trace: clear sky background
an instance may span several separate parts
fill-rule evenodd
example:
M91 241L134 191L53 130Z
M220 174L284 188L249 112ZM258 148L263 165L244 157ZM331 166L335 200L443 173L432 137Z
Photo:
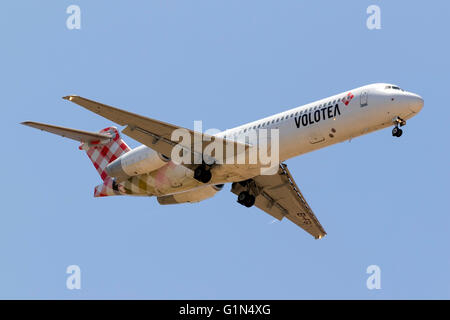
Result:
M226 0L165 1L17 1L0 3L1 69L0 81L2 125L0 243L0 298L46 298L69 299L90 298L211 299L272 299L347 298L368 299L450 298L449 119L450 46L448 41L450 1L261 1ZM65 95L76 94L191 129L195 120L203 120L205 128L226 129L350 89L374 82L391 82L424 97L425 105L421 113L407 123L402 138L392 138L390 128L286 161L294 178L329 235L318 241L287 220L271 224L274 218L255 208L247 209L238 204L228 185L213 198L197 204L159 206L154 198L113 197L93 199L93 188L101 181L90 161L75 142L19 125L22 121L31 120L96 131L112 124L108 121L60 98ZM66 8L73 3L81 7L81 30L66 29ZM81 290L66 289L66 267L73 264L81 266ZM366 289L366 267L375 264L381 268L381 290ZM382 30L368 30L366 8L372 4L380 5ZM124 138L133 147L137 142Z

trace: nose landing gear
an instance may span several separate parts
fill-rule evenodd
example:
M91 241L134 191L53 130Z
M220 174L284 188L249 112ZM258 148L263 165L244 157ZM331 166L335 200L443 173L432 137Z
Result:
M400 137L402 135L403 131L402 129L401 129L397 126L395 126L392 130L392 135L396 137Z
M401 127L405 125L406 125L406 121L399 117L395 117L397 118L394 118L393 122L395 126L392 130L392 136L396 137L400 137L402 135L403 131L403 130L399 128L399 126Z

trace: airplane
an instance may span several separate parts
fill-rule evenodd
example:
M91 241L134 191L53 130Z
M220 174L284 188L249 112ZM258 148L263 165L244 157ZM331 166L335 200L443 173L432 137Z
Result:
M95 133L36 122L27 121L22 124L81 142L79 149L85 151L104 182L94 188L94 197L121 195L155 196L160 205L199 202L212 197L227 183L231 183L231 192L237 195L237 202L246 207L255 206L280 221L285 217L303 229L317 239L324 237L326 232L305 199L284 162L291 158L385 128L393 126L392 136L400 138L405 121L420 113L425 101L418 95L404 90L396 85L385 83L375 83L350 90L249 123L211 135L205 134L126 111L75 95L62 97L121 126L126 126L122 133L141 143L141 146L131 149L122 139L117 128L112 126ZM232 150L238 150L248 156L255 145L240 138L250 133L258 133L264 130L278 130L279 156L274 172L262 175L260 160L255 163L241 163L218 161L224 155L213 153L207 158L203 156L212 140L220 145L231 146ZM182 154L202 161L181 162L173 160L174 150L181 145ZM188 140L173 139L173 132L181 129L188 133ZM199 135L208 138L199 142L194 140ZM235 161L239 152L231 154ZM273 140L265 146L271 148Z

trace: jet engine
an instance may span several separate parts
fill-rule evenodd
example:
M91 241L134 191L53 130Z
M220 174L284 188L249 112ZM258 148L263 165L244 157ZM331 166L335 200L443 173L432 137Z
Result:
M106 168L108 175L115 178L119 182L124 181L133 176L149 173L158 169L168 163L170 159L148 147L144 146L140 146L124 154L109 164Z
M191 190L171 195L163 196L157 198L158 202L162 205L184 203L192 203L199 202L212 197L219 191L223 189L224 184L220 184L216 185L209 185L198 188Z

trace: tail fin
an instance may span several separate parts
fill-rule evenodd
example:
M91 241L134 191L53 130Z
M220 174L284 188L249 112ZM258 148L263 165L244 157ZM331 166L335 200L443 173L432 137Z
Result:
M89 157L100 176L104 182L109 177L105 170L108 164L130 150L127 144L122 140L118 131L116 127L109 127L100 131L99 134L106 134L111 137L107 142L99 141L82 142L79 148L81 150L85 150L88 157Z

